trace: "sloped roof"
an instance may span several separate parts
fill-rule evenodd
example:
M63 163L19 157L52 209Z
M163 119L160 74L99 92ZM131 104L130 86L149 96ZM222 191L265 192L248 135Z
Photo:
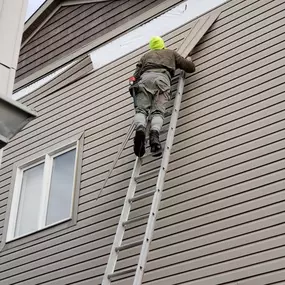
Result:
M94 39L93 40L90 36L86 37L86 42L81 41L79 42L83 45L79 47L75 46L73 50L69 48L60 50L57 55L50 58L44 58L45 54L50 54L46 47L42 45L40 51L44 51L42 55L37 51L37 56L44 59L44 65L35 58L35 60L31 62L31 57L35 56L30 52L32 48L26 48L32 38L37 35L42 26L46 24L56 13L62 7L67 6L72 7L74 4L80 6L97 3L98 5L104 2L112 4L112 2L119 2L119 0L46 0L43 4L26 23L23 38L21 53L24 49L28 50L27 57L20 55L17 72L18 78L15 83L14 90L16 90L51 72L89 52L98 46L120 35L142 23L158 15L163 11L165 11L183 0L169 0L147 1L152 4L151 8L147 8L151 5L145 5L143 10L138 8L135 12L136 15L132 17L124 17L124 20L121 25L112 27L112 22L108 27L103 29L105 32ZM18 72L24 66L28 66L30 63L29 70L22 70L22 79ZM58 47L52 44L51 40L48 45L53 49L59 49ZM99 33L96 29L94 32L95 36ZM86 31L93 31L90 27ZM120 9L118 11L123 14L125 10L121 12ZM35 68L39 67L39 69L33 69ZM60 53L66 53L63 55Z

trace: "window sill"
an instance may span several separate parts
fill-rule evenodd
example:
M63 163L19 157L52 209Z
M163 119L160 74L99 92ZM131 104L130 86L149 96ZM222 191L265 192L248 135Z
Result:
M2 243L0 246L0 252L2 252L27 243L32 242L39 239L47 237L54 233L65 230L76 225L76 221L71 218L66 219L53 224L46 227L30 233L14 238L5 242L2 241Z

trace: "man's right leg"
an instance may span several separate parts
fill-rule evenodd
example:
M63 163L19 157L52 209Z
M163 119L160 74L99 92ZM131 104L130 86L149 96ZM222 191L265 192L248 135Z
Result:
M136 115L135 113L134 122L136 126L136 131L134 139L134 152L138 157L142 157L145 153L145 141L146 133L147 117L148 117L151 104L151 98L149 94L142 88L140 88L140 90L136 95L134 99L135 109Z
M160 141L159 136L163 123L166 103L169 101L170 96L169 92L158 92L155 96L151 112L151 120L150 139L150 143L151 151L153 156L156 157L160 156L162 153L162 147Z
M154 94L151 109L150 116L151 120L150 137L150 144L152 155L156 157L162 155L162 149L161 144L159 138L160 131L162 127L164 118L165 108L166 103L170 100L170 79L167 74L163 73L156 74L155 82L157 89Z

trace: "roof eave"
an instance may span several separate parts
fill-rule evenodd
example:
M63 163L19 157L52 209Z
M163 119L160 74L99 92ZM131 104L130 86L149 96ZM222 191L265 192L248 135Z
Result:
M24 30L23 35L22 42L26 42L25 41L50 14L61 4L62 0L46 0L36 11L26 22L24 26ZM110 1L108 0L68 0L70 1L66 1L67 5L76 5L90 3L103 2Z
M25 24L24 27L23 37L22 41L25 41L29 36L45 19L56 7L60 4L61 0L48 0L43 3L29 19Z

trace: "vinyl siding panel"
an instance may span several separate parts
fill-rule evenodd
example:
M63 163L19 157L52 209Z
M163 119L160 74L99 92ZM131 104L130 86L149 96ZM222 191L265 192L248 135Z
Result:
M133 19L138 15L151 9L163 2L162 0L157 1L151 0L120 0L118 1L111 1L70 6L66 7L62 6L58 11L21 50L18 65L16 77L16 82L32 74L38 70L75 51L105 34L113 30L119 26Z
M241 285L282 284L285 280L284 238L285 198L284 186L285 134L284 122L285 56L284 28L285 22L284 1L278 0L243 1L232 0L222 6L222 13L195 49L192 56L197 66L196 73L187 76L181 109L161 206L143 284L188 284L195 285L214 284ZM0 175L0 227L3 223L11 178L12 164L85 129L85 137L79 207L78 222L75 227L55 232L50 229L15 242L0 254L0 280L6 284L81 284L85 285L100 284L116 229L134 161L131 138L100 198L96 201L97 195L130 124L133 115L131 99L128 94L127 81L139 56L146 51L144 47L62 89L52 93L32 94L22 99L26 104L35 108L41 115L15 137L5 150ZM139 251L138 247L122 253L118 264L119 269L134 265ZM178 46L192 24L188 24L167 36L167 45L173 48ZM134 223L126 233L124 243L138 240L144 232L144 227ZM148 213L151 198L134 203L132 217ZM155 177L140 181L138 188L140 192L150 190L155 184ZM160 161L146 158L142 171L149 171L158 167ZM127 285L132 284L130 278L113 283ZM167 129L170 120L167 116L163 129ZM169 101L168 111L173 107ZM177 89L174 83L173 92Z

